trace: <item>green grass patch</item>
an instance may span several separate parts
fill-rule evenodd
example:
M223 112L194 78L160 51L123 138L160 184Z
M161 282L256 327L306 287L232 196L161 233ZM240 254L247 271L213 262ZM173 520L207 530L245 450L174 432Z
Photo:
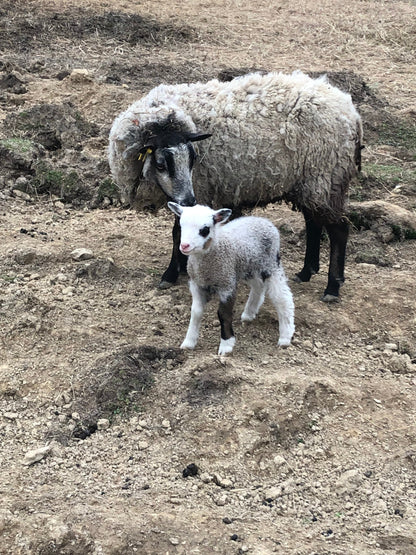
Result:
M365 164L364 170L375 178L387 184L396 185L404 182L408 183L416 180L416 170L401 167L397 165L375 164Z
M400 120L398 123L394 125L390 122L382 123L378 129L378 143L406 149L411 155L414 160L416 160L416 126Z
M32 151L34 146L33 142L31 140L22 138L9 138L5 139L0 139L0 146L9 150L19 153L24 154Z

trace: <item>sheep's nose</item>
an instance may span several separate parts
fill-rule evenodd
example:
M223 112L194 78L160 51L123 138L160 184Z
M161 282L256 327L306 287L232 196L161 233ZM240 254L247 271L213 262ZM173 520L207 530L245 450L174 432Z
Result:
M182 203L181 201L182 206L191 207L196 205L198 203L193 195L190 195L186 197L185 198Z

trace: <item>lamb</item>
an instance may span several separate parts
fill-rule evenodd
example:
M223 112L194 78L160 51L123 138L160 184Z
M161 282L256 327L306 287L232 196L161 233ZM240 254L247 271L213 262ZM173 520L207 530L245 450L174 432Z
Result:
M330 85L325 76L313 79L299 71L289 75L278 73L253 73L223 83L215 79L205 83L157 86L116 118L110 131L109 162L113 177L125 197L135 198L137 205L160 207L166 198L185 206L191 206L197 202L215 207L225 206L236 210L284 200L303 213L306 224L306 251L302 270L296 274L297 281L306 282L319 270L320 240L323 227L327 230L330 242L330 260L327 285L322 300L330 302L338 299L340 286L344 281L344 269L348 230L344 209L349 183L360 168L362 135L362 123L349 95ZM176 217L173 232L173 248L171 261L161 280L160 287L167 287L176 282L179 272L186 269L186 259L180 252L180 227ZM199 163L195 164L197 147L199 151Z
M241 317L241 321L252 321L256 316L264 300L267 293L276 309L279 322L279 346L286 347L290 344L295 329L294 322L294 302L280 259L280 240L279 233L275 226L267 219L250 216L238 218L224 225L232 213L230 209L214 210L206 206L183 207L176 203L169 201L168 206L180 220L181 232L180 250L188 259L189 284L192 298L191 318L186 336L181 346L182 349L194 349L197 343L204 306L213 294L218 294L220 300L218 314L221 326L221 339L218 354L223 355L231 353L235 344L235 338L232 325L233 312L238 282L245 279L251 286L250 294Z

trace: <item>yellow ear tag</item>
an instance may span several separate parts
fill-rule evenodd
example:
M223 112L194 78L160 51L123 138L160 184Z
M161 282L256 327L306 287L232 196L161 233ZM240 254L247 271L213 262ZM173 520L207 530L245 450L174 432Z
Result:
M153 149L149 148L145 151L147 152L141 153L139 155L138 160L143 162L144 163L148 155L149 154L153 151L151 150Z

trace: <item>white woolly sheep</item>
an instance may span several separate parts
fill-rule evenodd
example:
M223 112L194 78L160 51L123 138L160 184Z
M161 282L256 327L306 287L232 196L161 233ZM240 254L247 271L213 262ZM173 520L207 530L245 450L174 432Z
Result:
M267 219L249 216L235 219L225 225L232 212L229 208L215 211L207 206L182 207L176 203L169 202L168 207L180 218L181 236L180 250L188 259L189 284L192 297L191 317L187 333L181 348L193 349L197 343L204 306L213 294L218 294L220 301L218 315L221 326L221 339L218 354L223 355L231 352L235 344L235 338L232 326L233 310L236 297L237 283L241 280L247 281L251 287L249 297L241 317L242 321L252 321L256 316L267 293L277 311L279 323L279 346L285 347L290 344L294 331L294 307L293 298L280 261L280 242L279 233L275 226Z
M330 261L327 286L322 300L331 301L338 299L340 285L344 280L344 268L348 229L344 208L349 182L360 166L362 134L361 120L349 95L330 85L324 75L315 80L300 72L290 74L270 73L265 75L254 73L224 83L215 79L206 83L200 83L158 86L116 118L110 131L109 158L112 175L125 196L135 197L137 205L160 207L166 197L182 205L191 206L197 202L215 207L245 208L284 200L303 212L306 224L306 251L303 269L297 275L297 281L308 281L319 269L320 236L325 225L330 239ZM176 281L179 271L186 269L186 260L179 252L180 230L177 218L173 231L173 251L170 265L162 276L161 287L167 287ZM209 138L199 145L200 160L194 171L195 194L192 183L192 171L196 155L193 142ZM198 133L203 129L210 133Z

